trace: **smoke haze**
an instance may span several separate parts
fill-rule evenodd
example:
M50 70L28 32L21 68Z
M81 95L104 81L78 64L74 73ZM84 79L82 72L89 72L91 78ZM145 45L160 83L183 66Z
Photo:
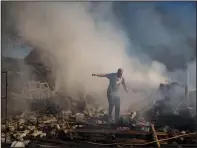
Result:
M122 93L123 99L122 98L123 108L127 108L129 104L137 100L146 98L148 93L133 93L131 89L144 89L149 91L158 87L159 83L164 82L169 77L173 80L183 81L183 77L178 79L178 76L185 71L183 66L190 62L193 57L195 51L193 41L189 47L187 41L188 37L192 41L196 38L193 30L186 30L188 23L178 22L182 24L175 29L169 25L173 25L174 20L164 20L168 14L162 19L162 14L158 12L155 5L140 5L134 2L133 6L131 1L128 6L130 11L118 12L113 10L118 7L125 8L128 3L123 4L107 2L103 3L73 2L18 2L12 4L12 9L10 15L12 17L17 31L22 38L30 44L50 53L53 57L51 66L56 80L55 87L56 91L61 91L68 95L76 95L77 92L84 90L89 94L97 96L99 102L105 106L107 104L106 97L106 91L108 84L108 80L104 78L99 78L91 77L91 73L105 73L116 72L119 67L124 68L124 74L128 84L129 91L129 95ZM117 16L125 14L130 15L130 19L126 21ZM194 68L197 62L192 62ZM184 34L178 30L184 30ZM197 85L192 84L194 88ZM173 24L165 24L170 22Z

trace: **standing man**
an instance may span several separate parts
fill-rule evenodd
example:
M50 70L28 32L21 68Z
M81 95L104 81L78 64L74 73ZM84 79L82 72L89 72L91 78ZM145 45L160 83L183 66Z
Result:
M121 68L120 67L116 73L102 74L92 74L92 76L104 77L108 78L110 83L109 84L107 92L108 101L109 105L109 120L113 119L112 118L112 112L114 105L115 107L115 119L117 120L119 118L120 110L120 85L122 84L126 92L128 93L127 86L126 88L125 80L123 76L123 69Z

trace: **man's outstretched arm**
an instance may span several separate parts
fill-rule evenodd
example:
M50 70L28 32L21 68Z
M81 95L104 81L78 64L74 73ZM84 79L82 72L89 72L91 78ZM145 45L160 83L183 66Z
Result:
M122 83L124 88L127 93L128 93L128 89L127 89L125 80L124 77Z
M103 77L107 77L109 75L107 74L92 74L92 76Z

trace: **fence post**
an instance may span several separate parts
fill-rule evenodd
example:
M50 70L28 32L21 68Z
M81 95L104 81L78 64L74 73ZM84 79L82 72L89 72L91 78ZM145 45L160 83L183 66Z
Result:
M6 80L5 81L5 82L2 86L4 85L5 87L5 96L3 92L2 91L3 96L2 94L1 99L5 99L5 115L6 129L7 129L7 120L8 116L7 118L8 114L7 107L7 102L8 88L7 90L8 86L8 75L7 77L8 72L7 71L3 71L1 72L2 76L5 75L5 77L0 77ZM7 131L5 133L5 145L7 141Z

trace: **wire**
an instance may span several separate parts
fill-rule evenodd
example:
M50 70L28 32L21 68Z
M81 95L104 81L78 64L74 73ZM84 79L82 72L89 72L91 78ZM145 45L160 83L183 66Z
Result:
M109 146L118 145L133 146L131 145L136 146L142 146L150 144L157 142L156 140L154 141L153 141L141 144L127 144L124 142L120 143L106 144L101 143L97 143L86 141L80 141L83 142L95 145ZM186 136L190 135L194 135L197 134L197 132L193 132L195 133L191 133L179 135L172 137L158 140L158 142L167 141L172 139L176 139L177 138Z
M197 134L197 132L195 132L193 133L185 134L179 135L172 137L158 140L158 142L167 141L172 139L176 139L177 138L186 136L190 135L194 135ZM151 144L157 142L156 139L155 141L147 142L149 143L139 144L140 145L146 145ZM137 143L136 145L138 145ZM128 145L129 145L129 144L128 143Z
M121 145L126 146L143 146L157 142L157 141L153 141L141 144L132 144L127 142L126 144L126 142L116 143L107 143L109 144L99 143L87 141L77 140L73 139L73 141L86 143L94 145L107 146L113 146L117 145L121 147ZM186 136L193 135L197 134L197 132L193 132L195 133L191 133L179 135L173 137L157 140L159 141L158 142L171 140L172 139L177 139L175 138ZM68 144L63 141L58 141L54 143L66 144ZM44 141L46 142L45 140L40 139L32 139L38 141ZM52 142L53 144L53 140L52 140L48 141L48 142ZM54 147L56 146L52 146L50 147ZM29 139L31 140L33 140L31 139Z

